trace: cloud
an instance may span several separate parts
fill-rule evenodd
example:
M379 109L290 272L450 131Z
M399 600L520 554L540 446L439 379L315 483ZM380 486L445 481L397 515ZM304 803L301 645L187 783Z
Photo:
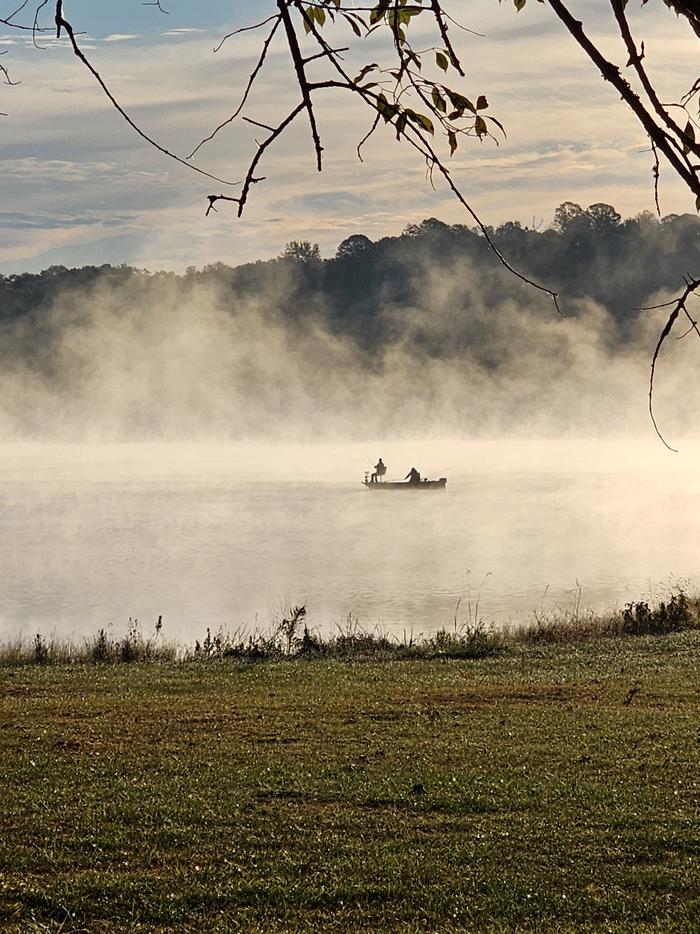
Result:
M100 41L105 42L120 42L136 40L143 38L143 36L139 34L112 34L101 39Z
M8 212L45 214L43 203L49 191L63 216L86 214L98 201L107 216L120 213L125 203L144 233L143 265L167 261L200 264L219 259L240 263L278 253L289 239L315 239L329 253L346 232L366 232L373 237L395 233L408 223L439 213L447 222L471 222L438 179L435 193L426 181L423 163L393 140L392 130L382 126L366 145L364 166L357 159L355 146L368 129L368 115L359 103L335 92L319 98L317 110L325 157L324 176L315 171L307 124L301 118L265 156L260 168L266 180L255 186L242 220L224 205L203 224L203 212L212 184L159 155L130 129L61 41L50 59L31 48L13 50L12 75L23 84L4 90L0 108L8 113L0 155L10 168L0 181L0 202ZM459 84L470 97L486 92L492 112L504 121L509 137L499 146L467 140L450 163L454 178L487 224L515 217L528 224L533 214L549 218L561 200L608 201L627 214L653 206L651 164L641 130L544 8L532 3L516 17L511 7L476 2L465 24L488 33L484 40L455 32L469 64L467 79ZM107 32L95 60L116 97L140 126L172 152L185 155L232 111L256 59L261 36L250 32L229 41L216 56L203 47L201 30L222 33L245 23L255 11L252 4L237 10L238 22L227 22L220 3L218 23L203 12L202 27L175 20L164 36L162 17L155 17L154 33L130 31L128 26L142 21L113 8L107 30L97 21L86 21L91 36ZM647 55L656 54L666 100L684 90L689 46L672 16L645 7L642 22L654 32ZM282 43L271 48L268 63L245 113L272 126L296 100L288 58ZM196 164L222 178L240 179L257 147L260 129L238 122L197 153ZM680 183L662 170L662 211L688 210L689 201ZM603 21L595 3L586 2L581 16L601 30ZM386 48L374 35L361 54L377 61ZM16 159L54 163L48 168L26 162L23 170L11 165ZM355 66L361 57L351 51L347 67ZM37 238L36 257L45 252L43 240Z
M202 34L207 32L207 30L201 28L187 27L182 27L169 30L161 33L162 36L176 37L183 36L188 36L192 34Z
M135 182L141 184L166 181L167 176L163 173L146 172L132 169L114 162L74 161L29 157L21 159L7 159L2 166L5 176L20 181L29 181L35 183L46 180L52 184L82 184L89 180L116 182L121 181Z
M94 218L82 224L55 226L47 224L41 226L40 239L31 241L34 248L39 244L39 253L32 252L30 261L25 248L23 253L21 242L12 250L7 250L8 261L1 264L0 270L6 274L24 271L33 263L36 269L45 269L53 265L74 266L112 264L114 255L123 256L123 261L137 266L145 246L143 234L130 231L115 235L105 232L110 227L98 218ZM84 231L86 227L90 227L89 234Z
M106 221L103 217L97 215L87 216L89 215L72 216L68 214L46 214L0 211L0 228L12 230L30 229L61 229L100 225L117 225L124 222L125 218L113 217Z
M276 209L295 212L300 211L305 212L338 214L359 211L367 212L378 205L369 194L340 190L328 190L326 191L305 193L275 202L271 205L271 209Z

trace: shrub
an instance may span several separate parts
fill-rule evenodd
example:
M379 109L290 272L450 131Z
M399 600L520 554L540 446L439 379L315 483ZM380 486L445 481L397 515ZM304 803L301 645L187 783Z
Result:
M427 644L428 653L440 657L480 659L501 652L505 647L503 637L480 621L451 631L444 629L440 630L431 637Z
M35 636L33 644L33 663L43 665L48 664L50 660L49 648L46 642L39 632Z
M620 630L622 634L631 635L644 635L663 634L683 631L697 626L697 618L691 609L688 598L684 592L672 595L668 602L661 602L656 608L651 608L647 602L628 603L622 613Z
M101 628L89 647L89 654L90 660L94 663L105 663L111 661L114 653L113 648L108 639L105 629Z

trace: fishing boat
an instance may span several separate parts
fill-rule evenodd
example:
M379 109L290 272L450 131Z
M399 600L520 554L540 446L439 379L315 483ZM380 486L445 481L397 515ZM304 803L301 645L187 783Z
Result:
M401 481L384 481L381 477L372 482L370 471L366 472L362 483L370 491L407 490L419 491L428 490L445 490L447 482L447 478L443 477L436 479L426 479L422 478L418 481L405 480Z

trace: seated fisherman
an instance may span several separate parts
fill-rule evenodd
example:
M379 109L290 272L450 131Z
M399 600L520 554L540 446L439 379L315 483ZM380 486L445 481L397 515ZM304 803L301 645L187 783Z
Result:
M382 458L380 457L377 464L375 465L374 470L371 476L371 482L373 483L378 482L379 478L383 477L386 473L387 469L383 462Z
M421 481L421 476L415 467L412 467L410 471L404 479L409 481L410 484L419 484Z

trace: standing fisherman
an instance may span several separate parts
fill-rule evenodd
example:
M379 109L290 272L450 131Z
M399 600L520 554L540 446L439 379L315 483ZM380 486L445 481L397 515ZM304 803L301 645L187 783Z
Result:
M410 471L404 479L409 481L409 484L420 484L421 480L421 476L415 467L412 467Z

